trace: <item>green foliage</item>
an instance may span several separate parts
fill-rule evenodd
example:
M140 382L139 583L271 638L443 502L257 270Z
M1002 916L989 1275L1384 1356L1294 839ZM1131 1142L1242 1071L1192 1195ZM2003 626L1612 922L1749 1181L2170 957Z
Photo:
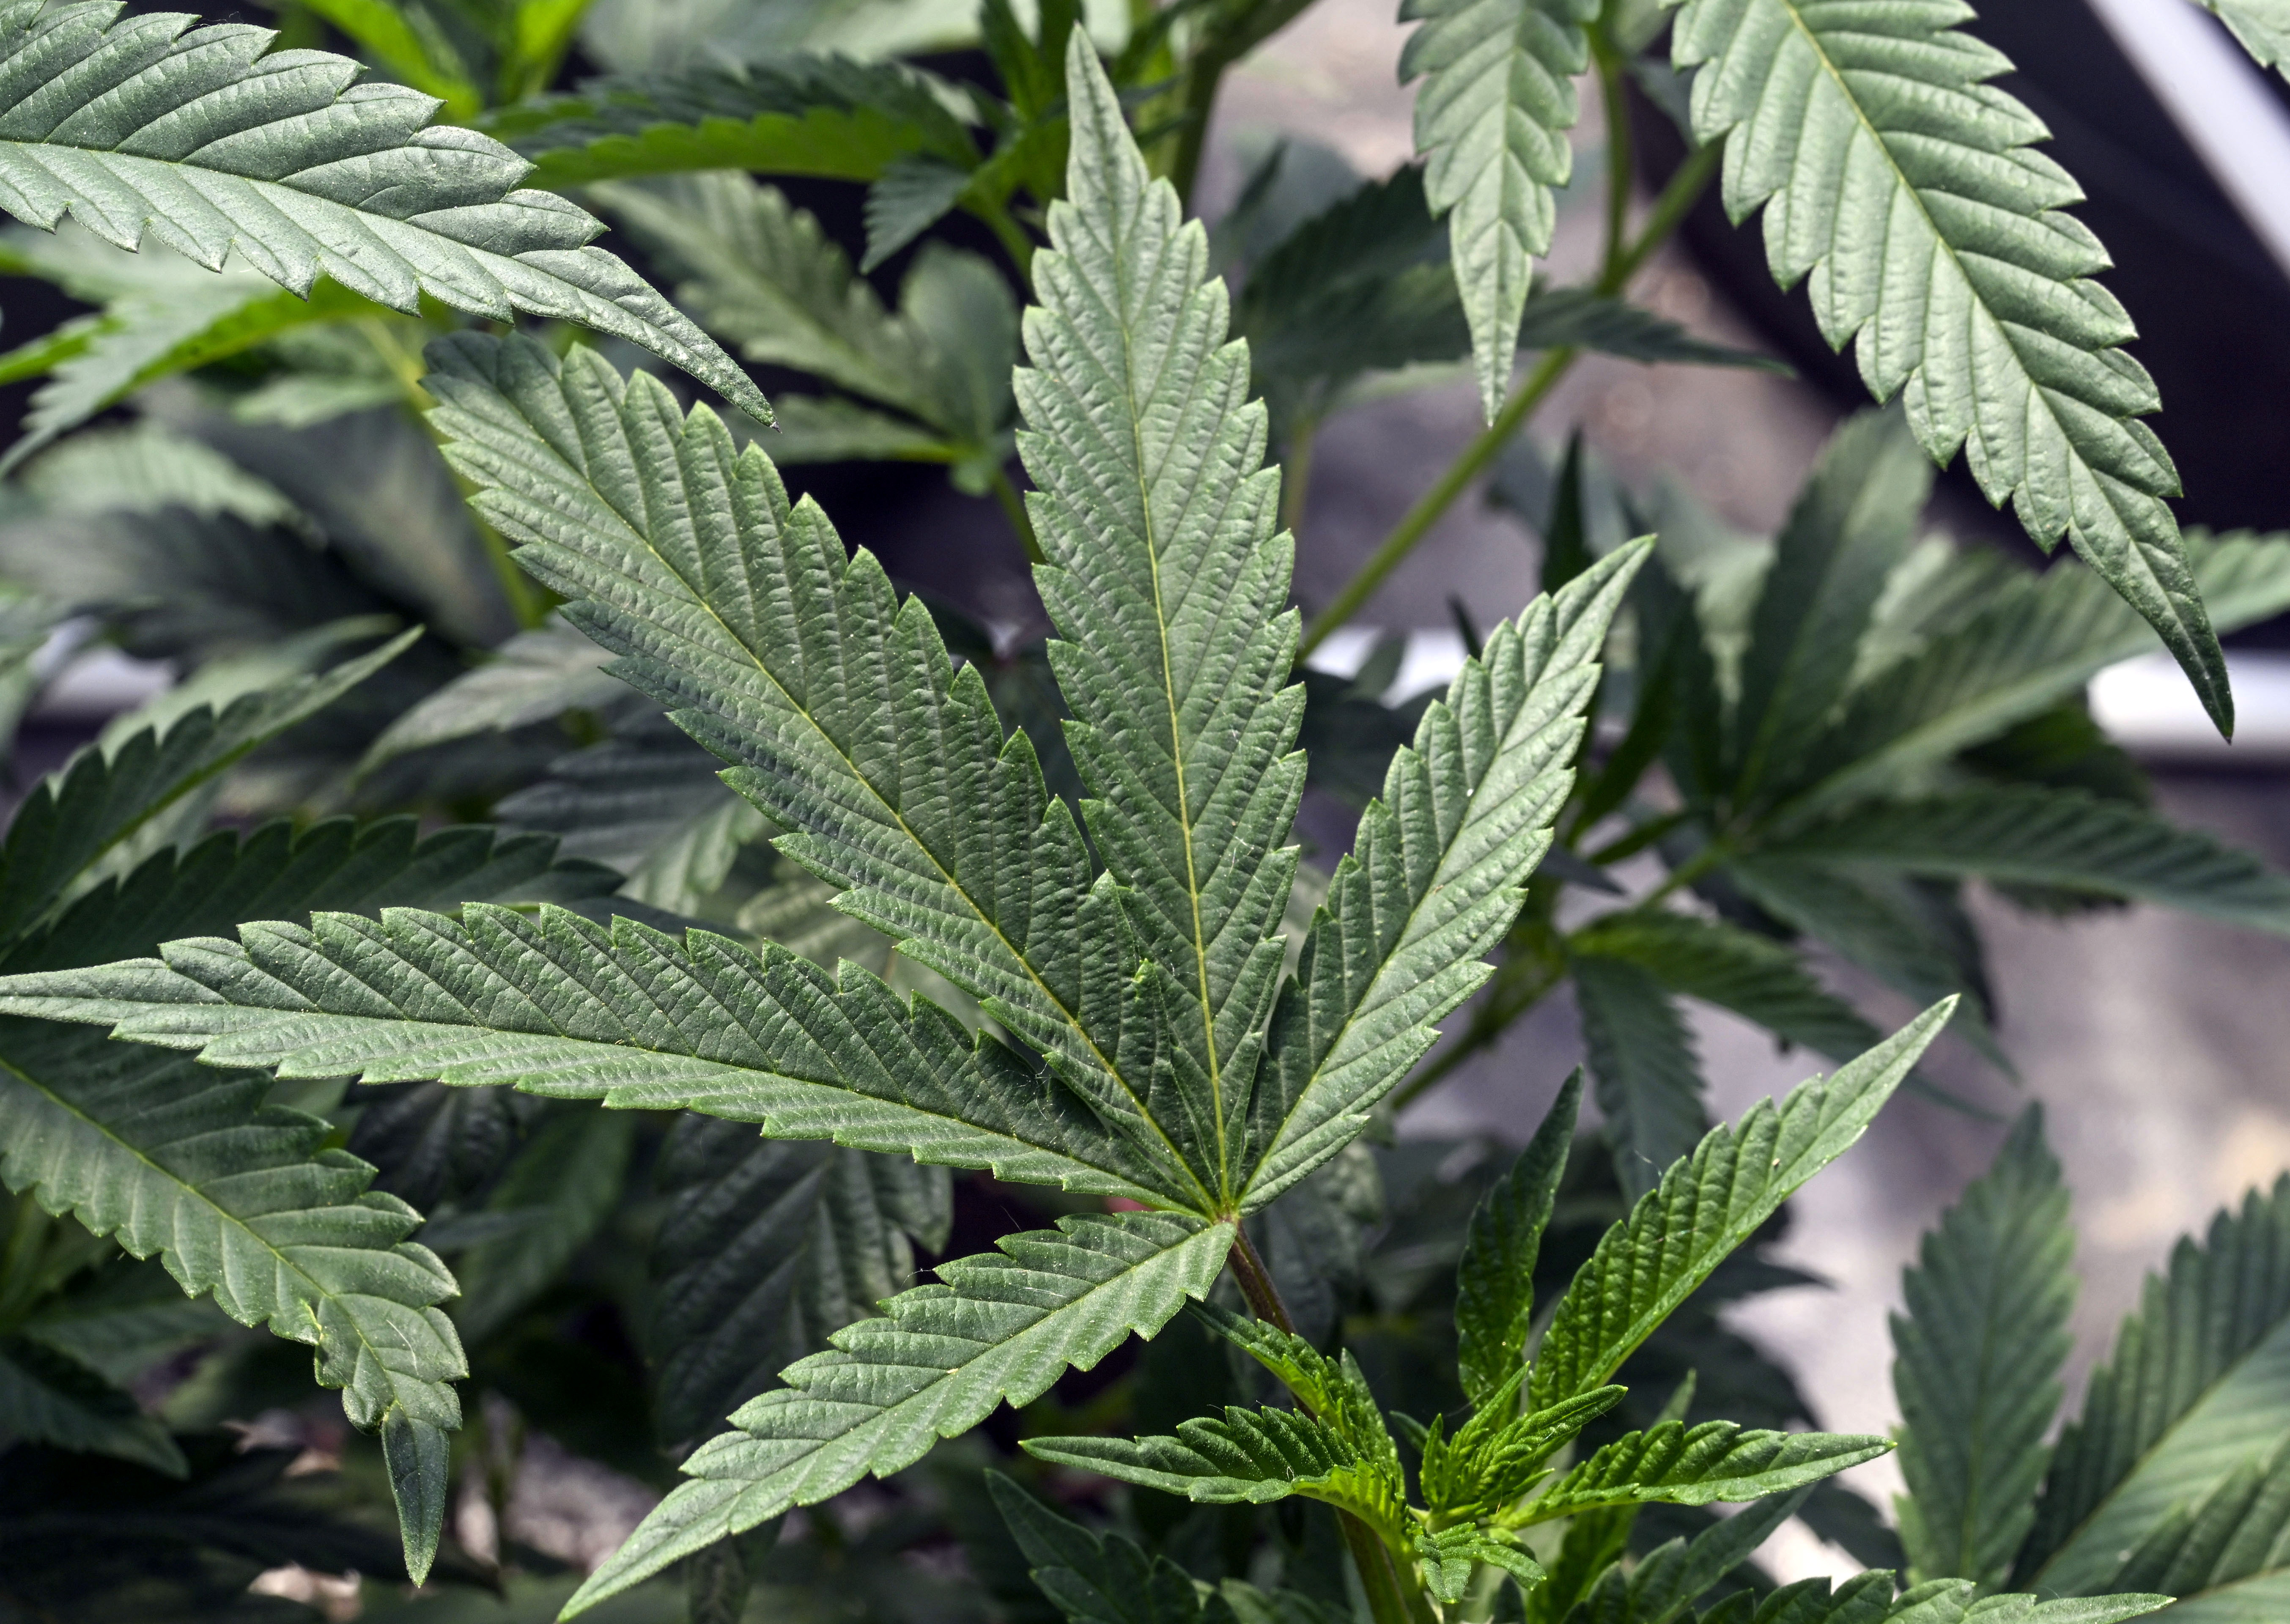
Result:
M1862 377L1879 401L1901 394L1918 444L1943 464L1959 451L1991 502L2010 499L2029 535L2048 548L2065 532L2076 550L2156 628L2223 732L2232 728L2224 664L2166 497L2178 494L2177 471L2142 418L2160 406L2151 380L2120 348L2136 335L2120 304L2089 278L2110 262L2094 236L2062 211L2082 195L2062 169L2030 148L2047 132L2019 101L1989 84L2011 63L1953 26L1964 14L1950 8L1898 7L1851 23L1792 0L1687 0L1672 30L1673 60L1695 68L1692 109L1695 137L1712 141L1754 123L1769 137L1727 143L1724 196L1736 220L1765 206L1771 267L1785 285L1807 278L1815 319L1834 347L1853 340Z
M191 18L158 13L114 22L110 10L18 0L0 20L0 77L20 117L0 143L0 209L47 230L67 212L108 243L133 250L148 236L214 271L234 252L269 279L307 298L321 274L351 292L411 315L423 294L474 314L506 320L516 311L578 322L654 350L767 422L765 399L715 344L610 254L588 244L597 224L568 202L513 188L525 167L499 142L448 128L427 129L436 102L382 85L352 87L356 64L313 52L260 60L274 36L242 24L185 30ZM71 106L25 100L25 90L39 83L70 84Z
M2041 1110L2032 1107L2019 1119L1989 1172L1971 1186L1923 1242L1919 1264L1903 1276L1908 1313L1893 1316L1895 1389L1903 1415L1901 1466L1910 1492L1899 1508L1913 1578L1964 1577L1990 1587L2002 1583L2035 1518L2034 1495L2049 1456L2043 1440L2061 1401L2060 1376L2070 1346L2066 1325L2075 1294L2067 1197L2058 1164L2043 1141Z
M1938 1005L1826 1081L1803 1084L1778 1107L1766 1100L1752 1109L1737 1127L1716 1128L1635 1205L1628 1220L1609 1231L1555 1308L1525 1390L1530 1408L1543 1408L1604 1385L1653 1331L1798 1188L1855 1142L1949 1016L1952 1006Z
M1456 1313L1457 1366L1466 1395L1475 1405L1485 1410L1493 1395L1509 1385L1524 1357L1533 1308L1534 1269L1543 1232L1548 1227L1573 1140L1581 1095L1580 1074L1569 1078L1526 1149L1474 1210L1458 1266Z
M1407 0L1400 19L1422 22L1402 52L1402 81L1423 76L1414 114L1416 147L1429 160L1424 193L1433 213L1450 216L1453 273L1470 325L1475 372L1485 416L1494 419L1507 389L1521 313L1528 300L1533 258L1548 252L1556 220L1552 190L1570 179L1572 151L1565 137L1579 111L1572 80L1588 66L1589 45L1583 28L1595 13L1578 1L1503 0L1456 4L1453 0Z

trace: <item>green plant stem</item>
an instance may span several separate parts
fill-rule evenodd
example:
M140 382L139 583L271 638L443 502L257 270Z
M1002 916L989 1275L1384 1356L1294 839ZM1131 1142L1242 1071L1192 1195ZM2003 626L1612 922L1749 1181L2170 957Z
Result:
M1413 551L1428 532L1494 458L1511 436L1561 379L1581 352L1570 348L1549 350L1487 428L1474 439L1400 521L1377 550L1309 627L1299 648L1299 663L1359 610L1385 578ZM1666 185L1641 232L1627 249L1611 258L1595 287L1602 294L1618 294L1654 251L1673 233L1716 171L1723 142L1712 142L1694 150Z
M1181 198L1189 204L1203 155L1215 98L1223 73L1230 64L1230 58L1222 51L1211 46L1197 57L1188 71L1177 137L1178 143L1168 177Z
M1346 1544L1361 1580L1374 1624L1435 1624L1427 1604L1414 1590L1401 1575L1382 1540L1359 1518L1341 1511L1338 1515ZM1256 1316L1293 1335L1294 1325L1273 1280L1244 1228L1236 1223L1236 1238L1227 1263L1243 1295Z
M1599 286L1609 291L1620 291L1615 274L1625 252L1627 213L1634 172L1631 134L1623 88L1624 61L1601 26L1593 24L1587 32L1598 77L1606 126L1607 164L1605 237Z
M997 466L993 469L990 484L994 493L1031 564L1039 565L1047 562L1022 500L1003 468Z
M1282 525L1293 536L1300 534L1307 504L1309 476L1317 424L1309 419L1298 421L1291 430L1287 455L1283 460L1283 482L1280 515Z
M1305 632L1297 656L1299 663L1362 607L1388 575L1405 559L1466 487L1484 471L1518 427L1562 377L1578 352L1571 347L1550 350L1498 414L1406 513L1381 545Z
M972 201L962 206L989 228L1030 288L1030 263L1036 246L1035 241L1012 217L1004 203Z

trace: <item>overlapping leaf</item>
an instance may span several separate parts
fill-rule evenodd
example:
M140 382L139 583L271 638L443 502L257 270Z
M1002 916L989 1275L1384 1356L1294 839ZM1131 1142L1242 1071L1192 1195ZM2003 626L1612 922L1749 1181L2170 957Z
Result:
M775 1380L779 1371L909 1284L915 1268L911 1242L941 1249L950 1219L950 1184L943 1170L832 1147L773 1142L733 1124L686 1116L677 1124L657 1165L657 1180L671 1202L653 1240L654 1296L649 1340L660 1363L659 1427L669 1439L701 1436Z
M2034 1526L2018 1555L2012 1582L2068 1594L2090 1593L2109 1580L2124 1558L2174 1508L2201 1496L2290 1428L2290 1410L2278 1396L2290 1363L2290 1176L2214 1219L2202 1244L2182 1238L2165 1273L2148 1278L2139 1310L2126 1320L2107 1363L2092 1379L2080 1415L2062 1432L2037 1508Z
M1814 316L1833 346L1854 340L1862 376L1879 401L1902 394L1918 441L1942 464L1959 451L1991 502L2010 499L2029 534L2048 548L2065 532L2075 548L2161 635L2222 732L2233 724L2224 661L2166 498L2178 493L2177 471L2142 418L2161 404L2148 373L2120 348L2136 335L2120 304L2091 278L2110 263L2092 233L2062 211L2082 197L2066 172L2032 147L2049 132L2020 101L1991 84L2011 63L1954 26L1969 14L1953 6L1835 7L1798 0L1687 0L1674 25L1671 51L1679 68L1694 68L1691 122L1700 140L1726 138L1724 199L1737 221L1764 206L1768 260L1784 285L1807 279Z
M397 1199L366 1188L373 1170L346 1153L322 1148L332 1129L324 1120L261 1101L268 1083L260 1074L217 1072L149 1049L108 1044L93 1033L12 1019L0 1023L0 1179L144 1258L158 1253L187 1293L210 1294L236 1319L316 1348L321 1383L343 1388L345 1409L357 1426L383 1432L411 1569L425 1572L436 1548L445 1492L445 1433L460 1420L452 1380L466 1373L459 1340L437 1304L458 1288L428 1249L406 1240L420 1216Z
M1466 1395L1476 1406L1485 1406L1512 1380L1522 1363L1533 1308L1533 1268L1571 1150L1581 1091L1580 1073L1569 1077L1519 1160L1486 1193L1473 1212L1457 1269L1457 1372Z
M1796 1189L1855 1141L1948 1019L1951 1003L1926 1011L1889 1039L1826 1079L1803 1084L1779 1106L1761 1101L1735 1125L1717 1127L1608 1233L1559 1301L1533 1364L1528 1386L1528 1407L1539 1410L1603 1385L1648 1334Z
M829 1498L869 1473L886 1473L913 1463L940 1439L968 1430L1004 1402L1023 1405L1039 1396L1069 1365L1087 1369L1133 1332L1149 1335L1213 1284L1235 1236L1234 1227L1171 1213L1069 1217L1056 1229L1004 1237L999 1251L940 1266L940 1283L915 1288L884 1304L887 1317L864 1321L835 1334L833 1348L789 1367L786 1387L764 1394L733 1416L733 1429L706 1443L684 1465L688 1476L572 1599L575 1610L637 1582L673 1561L788 1510Z
M2254 857L2174 824L2140 807L2075 791L2027 787L1976 789L1863 808L1802 830L1769 848L1767 857L1866 864L1913 874L2025 883L2156 903L2278 934L2290 931L2290 881Z
M610 253L588 244L598 224L564 199L515 188L529 166L500 143L462 129L429 126L437 102L401 86L354 84L360 68L352 60L301 49L267 55L273 32L236 23L194 28L182 13L121 16L111 4L15 0L0 23L0 209L45 229L68 213L120 249L135 249L148 235L213 270L232 257L303 296L323 274L352 292L412 314L424 294L476 314L506 320L517 311L580 323L653 350L765 421L770 410L751 381L706 335Z
M1901 1467L1910 1493L1900 1502L1901 1524L1915 1580L1962 1576L1990 1588L2001 1584L2034 1518L2034 1495L2049 1456L2043 1440L2061 1400L2060 1375L2070 1345L2066 1324L2075 1294L2067 1198L2058 1164L2043 1142L2041 1110L2032 1107L2017 1123L1992 1166L1923 1239L1919 1263L1903 1275L1907 1313L1892 1316L1894 1388L1902 1410Z
M969 133L920 74L897 64L861 64L840 57L791 55L750 65L707 64L669 73L590 81L572 95L542 99L496 112L484 126L533 162L531 184L556 189L631 176L729 169L873 181L897 160L923 153L968 168L978 161Z
M1266 1078L1259 1086L1254 1140L1263 1148L1248 1187L1251 1203L1267 1201L1360 1131L1369 1112L1433 1044L1435 1022L1461 1004L1490 973L1480 957L1509 925L1523 898L1517 886L1549 846L1550 826L1572 784L1571 767L1606 629L1646 548L1623 548L1496 630L1442 699L1425 709L1412 746L1394 755L1381 796L1363 813L1351 852L1337 866L1325 908L1308 933L1296 976L1274 1012Z
M1691 1152L1707 1129L1706 1085L1693 1038L1681 1011L1653 972L1626 958L1593 955L1574 958L1570 968L1587 1055L1624 1196L1633 1199L1650 1192L1671 1164Z

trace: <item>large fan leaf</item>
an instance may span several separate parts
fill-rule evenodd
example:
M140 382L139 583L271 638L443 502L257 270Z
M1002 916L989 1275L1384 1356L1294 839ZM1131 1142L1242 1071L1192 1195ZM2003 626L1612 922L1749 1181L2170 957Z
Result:
M2180 489L2174 465L2141 419L2160 405L2150 379L2120 348L2136 335L2120 304L2090 278L2110 263L2095 238L2062 210L2082 197L2070 176L2031 147L2049 133L2021 102L1989 83L2012 66L2002 55L1955 28L1970 12L1953 4L1860 7L1809 0L1686 0L1671 36L1676 64L1694 68L1691 123L1701 141L1726 138L1724 199L1737 221L1764 205L1768 260L1785 285L1807 277L1815 320L1835 347L1854 339L1862 377L1879 401L1902 394L1917 439L1942 464L1961 450L1990 501L2010 500L2030 535L2048 548L2065 532L2077 551L2160 633L2222 731L2231 732L2233 708L2223 660L2166 498Z
M2089 1593L2108 1580L2124 1558L2174 1508L2204 1493L2290 1428L2290 1175L2265 1196L2252 1193L2240 1209L2218 1214L2201 1244L2182 1237L2165 1274L2149 1276L2138 1311L2125 1321L2108 1364L2092 1377L2082 1412L2060 1436L2029 1538L2019 1553L2013 1581L2056 1593Z
M1605 1446L1502 1520L1513 1525L1524 1525L1611 1507L1657 1503L1695 1505L1750 1500L1791 1491L1891 1451L1891 1442L1878 1437L1822 1433L1746 1430L1728 1421L1709 1421L1689 1428L1683 1421L1666 1421L1643 1433L1632 1433Z
M940 1283L918 1287L885 1302L886 1317L864 1321L835 1334L833 1348L788 1368L785 1387L762 1395L733 1416L733 1430L709 1441L684 1464L691 1481L677 1487L574 1596L568 1612L590 1604L726 1536L745 1531L793 1507L822 1501L869 1474L891 1473L917 1460L940 1438L967 1431L1005 1402L1021 1406L1040 1396L1069 1365L1088 1370L1133 1332L1149 1336L1213 1284L1236 1235L1233 1226L1173 1213L1069 1217L1056 1229L1005 1236L993 1252L940 1266Z
M1855 1142L1951 1013L1952 1001L1926 1011L1895 1035L1825 1080L1802 1084L1779 1106L1762 1100L1735 1125L1717 1127L1605 1236L1557 1306L1529 1376L1528 1406L1538 1411L1603 1385L1653 1330L1797 1188Z
M358 1427L382 1430L411 1570L425 1572L436 1548L445 1498L445 1433L460 1420L452 1380L467 1373L453 1327L436 1305L457 1290L452 1276L427 1249L406 1240L420 1216L396 1198L367 1189L372 1168L324 1144L332 1130L324 1120L261 1102L268 1081L259 1074L212 1072L181 1059L36 1021L0 1021L0 1179L144 1258L158 1253L187 1293L209 1294L233 1317L316 1348L319 1381L344 1389L345 1410Z
M1573 783L1572 765L1608 626L1648 548L1641 545L1620 549L1498 629L1419 723L1413 745L1393 756L1381 797L1365 811L1272 1018L1270 1052L1254 1108L1253 1140L1262 1148L1248 1188L1251 1205L1266 1202L1358 1133L1371 1110L1437 1040L1433 1025L1468 997L1490 973L1481 957L1509 927L1523 899L1521 883L1549 846L1551 825Z
M633 176L726 169L874 181L898 159L925 154L968 168L978 160L968 132L916 71L893 64L861 64L840 58L793 55L749 66L704 65L673 73L591 81L572 95L541 99L496 112L484 126L533 162L531 184L556 189Z
M1134 1542L1115 1532L1101 1535L1076 1524L1042 1505L1000 1472L987 1473L988 1489L1029 1566L1034 1581L1073 1624L1197 1624L1202 1612L1201 1598L1191 1576L1165 1556L1149 1557Z
M651 349L767 422L770 409L751 381L708 337L612 254L588 244L599 225L576 205L542 192L513 190L529 166L500 143L463 129L429 126L437 102L398 85L353 84L361 70L353 60L301 49L265 55L276 35L237 23L193 28L182 13L121 16L114 5L18 0L0 16L0 209L47 229L67 212L118 248L135 249L148 235L214 270L231 256L304 296L323 274L353 292L412 314L424 294L474 314L506 320L517 311L579 323Z
M120 1035L200 1052L212 1065L267 1067L284 1076L515 1086L537 1094L640 1108L686 1108L759 1124L776 1137L817 1139L957 1165L991 1166L1001 1176L1169 1204L1189 1192L992 1038L973 1036L928 1002L903 1003L876 976L845 964L838 979L776 946L758 956L728 940L695 930L682 942L623 917L606 929L553 906L531 915L493 905L469 905L460 921L410 909L386 911L380 922L323 913L307 928L281 923L242 925L239 943L205 939L168 944L158 959L10 979L8 1012L117 1025Z
M1450 215L1453 269L1470 326L1476 372L1484 411L1493 420L1507 391L1534 257L1548 252L1555 223L1554 189L1570 178L1573 151L1567 136L1579 113L1573 80L1589 63L1587 25L1597 12L1586 0L1405 0L1400 20L1422 21L1404 49L1399 70L1404 82L1422 76L1414 114L1415 147L1428 160L1425 196L1434 214Z
M1963 790L1945 796L1862 808L1788 837L1764 853L1768 861L1806 857L1826 862L1862 863L1915 874L2040 884L2164 905L2276 933L2290 932L2290 879L2266 868L2257 858L2175 825L2138 806L2073 790L2014 787Z
M578 350L561 364L538 344L461 339L435 348L431 384L450 458L481 488L476 503L520 548L520 562L572 599L565 614L620 655L613 671L662 700L680 726L739 766L728 780L783 830L778 849L845 891L837 905L901 942L902 951L981 998L1019 1036L1055 1059L1067 1080L1159 1156L1159 1134L1142 1109L1143 1089L1093 1035L1118 1028L1125 988L1110 892L1093 889L1089 854L1066 804L1048 796L1026 734L1004 735L974 665L954 668L930 614L917 600L900 604L871 554L850 554L813 503L793 504L760 451L737 452L720 421L703 409L685 418L660 384L642 373L625 380L591 353ZM1205 1201L1187 1176L1179 1200Z
M2226 1476L2198 1500L2174 1508L2131 1552L2104 1586L2108 1591L2153 1590L2184 1597L2173 1620L2196 1619L2209 1624L2238 1624L2278 1617L2282 1600L2290 1595L2290 1436L2269 1453L2253 1456Z
M1290 681L1299 621L1285 607L1293 545L1276 530L1279 470L1265 467L1266 410L1250 399L1246 345L1226 341L1229 300L1198 221L1186 222L1174 188L1150 177L1088 37L1077 29L1067 54L1072 131L1067 200L1051 208L1050 244L1031 267L1040 302L1022 318L1029 365L1014 380L1024 423L1018 446L1036 487L1028 502L1046 558L1037 582L1060 634L1051 660L1074 717L1067 732L1077 766L1098 799L1083 804L1094 845L1125 895L1122 917L1143 961L1138 1066L1150 1045L1158 1116L1203 1187L1229 1210L1246 1182L1243 1128L1284 951L1278 931L1298 860L1285 839L1303 787L1304 760L1294 749L1305 690Z
M735 1124L688 1116L678 1122L660 1157L657 1176L671 1203L654 1237L651 1346L660 1364L660 1427L670 1440L703 1436L737 1407L773 1383L781 1369L824 1346L829 1333L867 1316L876 1303L906 1286L915 1269L910 1238L932 1248L943 1247L950 1216L950 1185L943 1170L829 1146L776 1143Z
M2207 9L2215 13L2258 62L2290 74L2290 8L2280 0L2201 0Z
M2043 1441L2062 1397L2060 1376L2070 1343L2066 1326L2076 1292L2067 1196L2058 1164L2043 1140L2041 1108L2031 1107L2019 1120L1991 1166L1923 1238L1918 1264L1903 1273L1906 1313L1892 1316L1894 1389L1902 1411L1900 1465L1910 1491L1898 1509L1914 1580L1961 1576L1991 1588L2001 1584L2034 1518L2034 1496L2049 1456Z

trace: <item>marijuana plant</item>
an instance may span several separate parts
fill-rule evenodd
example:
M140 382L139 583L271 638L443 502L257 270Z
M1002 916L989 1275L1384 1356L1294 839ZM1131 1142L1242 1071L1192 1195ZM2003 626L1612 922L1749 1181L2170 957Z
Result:
M448 1502L502 1509L500 1456L523 1422L668 1493L568 1602L689 1614L1047 1619L2073 1621L2263 1617L2282 1589L2280 1188L2186 1246L2048 1458L2069 1283L2062 1196L2032 1118L1927 1244L1900 1326L1900 1535L1835 1476L1891 1443L1822 1432L1788 1378L1718 1319L1724 1302L1804 1279L1767 1255L1791 1193L1853 1144L1946 1023L2005 1068L1965 884L2051 914L2150 900L2277 934L2290 927L2290 879L2166 820L2080 700L2092 674L2164 638L2223 727L2232 715L2214 635L2290 607L2290 541L2178 534L2148 385L2065 178L1957 11L1688 2L1669 28L1693 153L1633 236L1618 139L1600 268L1584 287L1540 285L1586 65L1619 128L1626 76L1669 96L1658 7L1409 6L1421 167L1333 188L1276 150L1213 233L1184 215L1221 75L1301 8L1229 0L1151 11L1104 60L1071 5L982 7L977 72L802 48L693 65L685 8L602 6L583 38L612 74L555 92L582 13L558 0L311 0L284 50L264 30L76 4L0 11L0 206L20 219L0 257L96 308L0 359L0 379L43 378L0 516L0 717L13 731L60 629L179 663L185 678L32 791L0 844L0 1606L42 1617L233 1616L264 1567L484 1581L539 1558L445 1544ZM1616 490L1577 444L1554 476L1514 436L1576 356L1758 365L1627 302L1629 280L1722 164L1725 192L1891 410L1841 428L1773 543L1731 536L1677 496ZM1347 679L1301 664L1484 472L1543 539L1542 596L1484 636L1441 697L1387 705L1396 646ZM1490 422L1346 588L1302 625L1289 588L1314 433L1363 394L1468 364ZM1005 514L1056 635L1005 634L898 588L778 467L848 459L931 461ZM1578 1081L1508 1172L1476 1146L1371 1145L1395 1112L1561 988L1581 1009L1601 1129L1577 1138ZM308 1388L228 1322L302 1345L379 1447L324 1491L212 1430ZM1834 1076L1714 1128L1680 999L1716 1004L1841 1063ZM1933 465L1961 449L1983 490L2096 567L2038 573L1918 532ZM523 314L650 351L758 421L773 414L726 347L831 391L784 393L772 437ZM1865 1573L1774 1591L1750 1558L1792 1516L1850 1548ZM856 251L751 172L868 187ZM1816 973L1834 954L1926 1008L1891 1039ZM1291 839L1307 784L1360 810L1333 871ZM623 229L674 300L599 247L572 188ZM893 1479L896 1516L839 1516L869 1477ZM1045 1507L1043 1489L1112 1508L1109 1532ZM321 18L394 84L317 49ZM963 215L1005 263L930 236ZM893 1559L958 1539L961 1573ZM359 1516L388 1485L398 1549ZM908 257L894 301L865 279Z

